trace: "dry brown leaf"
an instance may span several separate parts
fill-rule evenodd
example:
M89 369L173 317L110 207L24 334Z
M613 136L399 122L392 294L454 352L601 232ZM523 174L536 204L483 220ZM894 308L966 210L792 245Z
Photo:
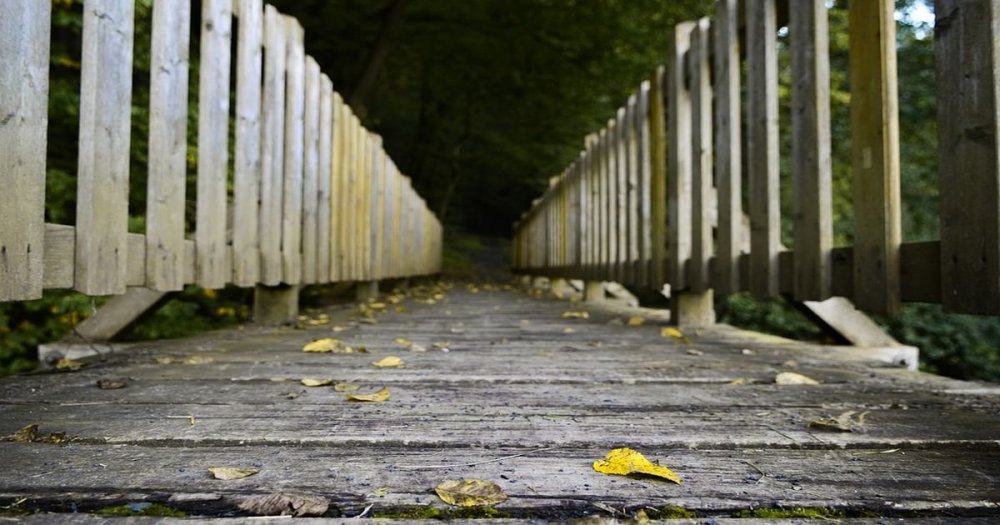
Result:
M29 443L35 441L38 436L38 424L30 424L13 433L5 439L11 441L18 443Z
M701 351L696 349L688 349L686 353L689 355L696 356L703 356L705 353Z
M321 496L300 494L285 494L277 493L272 494L252 496L244 500L239 504L238 508L251 515L265 516L280 515L289 515L298 517L311 516L321 516L326 513L329 508L329 502Z
M389 389L384 387L377 392L370 394L349 394L345 397L348 401L367 402L383 402L390 399L390 393Z
M618 448L610 451L603 460L595 461L593 465L594 470L601 473L612 475L623 475L640 474L662 478L680 484L682 479L669 469L651 462L640 453L628 448Z
M566 311L561 314L561 318L568 319L589 319L589 312L585 311Z
M343 332L349 330L349 327L344 326L340 325L336 325L331 328L331 332L338 333Z
M409 351L411 352L420 353L428 351L425 347L415 343L409 346Z
M381 368L398 368L404 366L405 362L400 358L396 356L389 356L379 360L371 363L373 366Z
M821 383L814 379L804 375L792 372L784 372L776 375L774 382L779 385L816 385Z
M398 337L394 340L396 344L402 347L408 347L412 345L413 343L412 341L406 338L402 337Z
M302 349L303 352L314 353L330 353L340 351L344 349L343 341L333 338L323 338L321 339L315 340L305 345Z
M337 392L349 392L358 390L360 387L360 385L351 383L338 383L333 386L333 390Z
M301 378L301 384L307 387L316 387L325 386L333 384L333 380L328 378Z
M192 355L184 358L181 362L184 364L191 365L204 364L213 362L214 358L208 356L198 355Z
M446 480L435 487L435 491L444 502L454 506L466 507L492 505L505 501L508 497L498 485L490 481L475 479L467 479L465 480Z
M847 411L835 417L827 418L820 418L809 422L808 427L826 431L853 432L856 430L863 430L865 418L869 412L864 412L860 414L855 418L853 417L856 411Z
M128 385L127 381L123 380L105 379L101 379L96 382L96 386L100 389L105 390L110 390L126 388Z
M209 467L209 471L216 480L232 480L245 478L256 474L260 472L260 469L252 468L219 467L218 467Z

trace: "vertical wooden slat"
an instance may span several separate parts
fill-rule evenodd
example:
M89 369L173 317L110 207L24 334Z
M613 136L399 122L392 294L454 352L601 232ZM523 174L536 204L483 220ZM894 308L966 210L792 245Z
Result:
M312 56L307 56L305 64L304 136L304 160L302 194L301 250L302 264L302 282L306 284L318 283L318 254L319 204L320 106L320 67Z
M638 134L634 125L637 108L637 95L633 94L629 97L624 111L620 111L623 146L622 150L625 155L625 165L626 174L624 191L626 195L625 201L627 205L623 212L626 217L627 227L623 241L626 248L624 256L625 263L625 282L638 285L637 272L640 261L639 246L639 236L641 227L639 221L640 206L639 201L639 161Z
M692 104L692 235L691 261L689 271L689 288L695 292L702 292L711 288L708 262L713 253L712 238L712 227L709 215L713 173L712 92L710 81L710 26L709 19L703 18L696 22L696 26L691 35L688 69Z
M191 6L189 1L183 0L171 5L161 2L153 4L153 15L150 72L150 110L146 223L146 286L157 291L180 291L184 285L185 195L186 188L187 148L188 87Z
M330 281L335 282L343 281L342 246L343 237L342 226L342 200L344 185L344 163L345 107L340 94L335 91L333 95L333 106L332 110L333 118L331 144L331 165L330 214L331 218L330 233Z
M790 11L790 23L792 66L792 141L794 197L795 253L795 298L800 300L822 301L830 296L831 282L831 266L830 253L833 241L832 212L832 189L830 106L830 83L827 10L824 0L807 0L795 4Z
M742 170L742 135L739 33L739 8L736 0L719 0L716 5L714 69L715 103L714 119L715 125L715 172L718 195L718 215L715 290L724 296L741 290L739 260L743 243Z
M775 0L748 0L746 10L747 72L747 166L750 189L751 244L750 265L750 291L759 297L769 297L779 294L779 280L778 253L780 249L780 219L778 141L778 93Z
M77 190L75 289L90 296L125 293L127 268L128 188L129 173L134 7L132 0L88 0L84 8L81 71L79 154Z
M691 255L691 183L692 179L691 152L691 98L685 82L685 56L689 48L691 34L695 26L694 22L686 22L677 25L670 41L666 82L668 101L668 180L667 279L673 290L678 291L687 287L686 265Z
M1000 160L998 156L998 136L1000 132L1000 3L995 0L936 0L937 21L934 41L937 72L939 178L941 203L941 240L942 300L946 308L959 312L995 315L1000 313Z
M232 273L226 265L228 248L226 236L227 222L228 139L231 47L232 0L207 0L202 3L200 66L199 81L198 155L196 210L196 282L204 288L222 288L228 281Z
M48 74L50 37L51 2L25 2L21 0L1 0L0 5L0 56L4 57L0 70L0 141L0 182L4 188L0 195L0 301L35 299L41 297L43 286L43 265L46 150L49 80Z
M252 286L260 280L260 251L258 223L262 168L261 145L262 124L261 117L263 30L263 13L262 0L238 0L238 23L235 138L232 241L233 249L233 283L239 286Z
M611 149L609 145L609 128L604 128L598 134L598 139L595 147L597 167L595 167L596 185L595 201L597 206L596 214L597 218L597 226L596 239L597 247L596 264L602 280L612 278L609 266L610 261L609 254L609 231L610 227L609 208L610 192L608 160Z
M651 200L651 139L649 123L649 113L650 81L644 81L640 84L633 121L635 132L636 155L638 212L637 252L639 263L636 278L636 285L649 286L650 282L650 275L649 271L652 247L651 226L652 215Z
M382 137L374 134L371 137L371 150L369 155L371 166L371 173L369 189L370 202L368 244L368 279L378 280L381 257L380 243L382 234L381 221L383 211L382 206L384 167L383 160Z
M318 200L317 263L317 278L319 283L328 283L331 279L330 265L331 259L331 235L332 231L331 198L331 193L333 174L332 160L333 106L333 89L332 82L326 74L321 75L319 129L318 183L317 196Z
M651 209L650 214L650 282L652 288L659 290L666 281L665 267L666 259L667 196L666 192L667 176L667 147L665 103L665 68L661 66L654 73L650 81L648 123L650 134L650 178L649 197Z
M384 208L383 213L384 217L382 243L381 249L383 257L381 272L383 278L392 277L392 265L393 227L393 219L395 211L396 201L395 194L397 186L396 182L399 176L398 170L392 160L387 158L387 177L385 185L384 200Z
M281 15L272 5L266 5L264 16L265 57L263 93L262 166L260 202L259 239L261 254L261 283L272 286L280 284L283 278L283 268L281 254L281 227L284 183L283 172L284 166L285 88L286 49L285 25Z
M283 281L287 284L297 284L301 282L302 264L301 248L302 244L302 211L304 158L305 92L305 72L304 31L299 22L293 17L285 17L287 44L287 58L284 161L284 195L282 215L282 241Z
M604 148L605 174L605 185L603 190L606 199L605 212L605 226L607 273L605 280L624 281L627 230L628 226L627 218L624 214L627 206L626 183L627 172L626 157L622 149L623 144L622 135L624 121L619 127L619 119L624 120L623 111L616 113L616 118L607 122Z
M870 0L850 3L850 46L852 149L856 227L854 258L854 279L855 301L859 308L882 313L895 313L900 307L900 274L899 247L901 239L899 168L898 91L897 85L894 4L893 0Z

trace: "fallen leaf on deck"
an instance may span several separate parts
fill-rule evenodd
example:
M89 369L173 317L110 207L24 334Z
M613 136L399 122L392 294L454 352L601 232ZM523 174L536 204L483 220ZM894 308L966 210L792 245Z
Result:
M349 392L358 390L360 387L360 385L351 383L338 383L333 386L333 390L337 392Z
M55 365L55 369L62 371L76 371L86 366L84 363L68 358L65 357L58 360Z
M662 478L680 484L681 480L679 476L667 468L653 463L646 459L640 452L627 448L617 448L609 452L603 460L594 461L593 468L598 472L611 475L621 475L640 474Z
M309 353L353 353L355 350L344 345L343 341L333 338L325 338L313 341L305 345L302 350Z
M383 310L387 307L387 303L377 302L373 302L368 305L368 307L374 310Z
M688 349L686 353L689 355L696 356L701 356L705 353L701 351L696 349Z
M284 394L286 398L292 400L296 399L300 396L300 392L288 392Z
M561 318L568 319L589 319L589 312L585 311L566 311L561 314Z
M845 432L853 432L856 430L863 430L864 426L864 420L868 412L863 412L855 418L853 417L856 411L847 411L837 416L830 418L820 418L809 422L808 427L821 430Z
M254 468L215 467L210 467L208 470L216 480L232 480L245 478L257 474L261 470Z
M396 368L404 366L405 362L401 358L394 356L388 356L378 361L372 362L372 366L373 365L380 368Z
M252 496L242 501L237 508L251 515L290 515L298 517L307 516L321 516L327 512L329 504L325 498L313 495L304 495L282 494L273 494Z
M349 394L345 397L348 401L367 402L383 402L390 399L390 392L388 388L383 388L376 392L371 394Z
M497 484L489 481L474 479L464 480L446 480L435 487L435 491L444 502L454 506L466 507L492 505L505 501L508 497Z
M96 382L96 386L100 389L105 390L110 390L126 388L129 384L124 380L101 379Z
M301 384L308 387L316 387L325 386L333 384L333 380L328 378L301 378Z
M29 443L35 441L38 435L38 424L30 424L20 429L4 439L18 443Z
M426 348L418 344L413 343L409 347L409 351L412 352L420 353L422 352L426 352L427 350Z
M792 372L784 372L776 375L774 382L779 385L816 385L821 383L814 379L804 375Z
M638 316L631 316L627 321L627 326L642 326L645 322L645 318Z
M397 337L395 340L396 344L402 347L408 347L414 343L410 340L406 338L401 337Z
M332 333L333 332L338 333L346 331L350 328L349 327L338 325L336 325L331 328Z
M432 345L433 348L440 350L444 352L449 352L451 344L450 342L434 342Z
M663 337L670 337L676 339L680 339L686 336L678 329L674 327L665 327L661 329L660 334Z
M374 490L371 495L378 497L383 497L387 496L390 492L390 489L387 487L381 487Z
M184 364L193 365L210 363L215 360L211 357L200 355L192 355L184 358L181 362Z
M571 333L575 333L576 330L571 327L566 327L563 329L563 333L569 334Z
M406 313L410 311L408 307L401 305L394 307L395 312L398 313Z

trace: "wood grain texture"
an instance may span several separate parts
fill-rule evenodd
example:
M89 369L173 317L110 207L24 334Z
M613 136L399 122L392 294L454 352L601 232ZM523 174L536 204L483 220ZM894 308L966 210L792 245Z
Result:
M332 152L331 157L332 168L330 199L331 226L330 261L330 281L335 282L342 281L344 273L341 257L343 246L343 230L342 202L344 187L344 159L345 151L344 147L345 123L345 106L341 96L336 90L333 94L333 125L331 141Z
M24 2L17 0L5 0L0 5L4 15L0 19L0 50L4 63L0 71L0 175L4 190L0 196L0 301L35 299L41 297L43 288L45 185L46 161L44 154L47 138L49 77L48 71L51 24L51 4L47 2Z
M667 111L668 158L667 171L667 205L668 209L667 232L667 280L673 290L679 291L688 287L686 267L692 252L691 224L692 218L692 161L691 157L692 125L692 102L685 78L685 57L690 46L690 37L696 25L692 22L686 22L676 26L669 43L666 87L668 100Z
M715 136L715 176L718 195L717 201L718 211L716 274L713 279L716 292L723 296L741 290L739 259L743 242L743 228L742 181L743 167L740 44L740 14L737 0L721 0L717 2L714 25L714 72L715 106L713 111Z
M313 284L318 282L317 270L318 266L319 195L320 115L320 67L313 57L307 55L305 65L304 130L304 153L302 197L301 236L302 284Z
M377 135L372 135L372 143L371 160L372 166L370 194L370 215L368 277L373 280L381 279L382 245L384 209L385 161L385 155L382 144L382 138Z
M284 180L285 80L286 58L286 47L285 24L281 14L272 6L266 4L264 15L264 62L262 149L262 167L260 201L259 238L261 254L261 283L270 286L279 285L283 279L282 246L282 215Z
M330 282L332 278L331 273L331 249L334 229L331 201L334 174L332 161L333 157L333 111L334 99L332 82L326 74L321 74L320 94L318 178L317 196L318 200L317 263L317 279L322 283Z
M708 18L699 19L691 35L688 68L691 95L692 135L691 149L692 165L691 258L689 268L689 289L694 292L704 292L712 287L708 263L714 252L712 223L710 215L713 211L713 204L709 201L713 190L713 151L711 64L711 24Z
M84 9L81 71L79 153L77 187L76 246L75 290L88 295L120 294L126 292L128 199L134 18L134 6L132 0L88 0Z
M770 297L778 295L779 279L777 256L780 246L780 219L778 141L778 67L775 0L748 0L746 8L747 78L747 164L750 198L749 202L751 226L750 277L750 291L757 297Z
M221 288L231 279L232 271L226 266L228 213L229 131L232 0L208 0L202 3L199 90L198 155L195 235L197 268L197 283L203 288Z
M232 282L238 286L249 287L260 281L260 268L261 258L259 236L260 229L259 225L262 177L262 121L263 13L262 0L238 0L238 34L236 64L235 136L232 241L233 257Z
M666 104L665 68L659 67L651 78L649 100L650 164L650 238L651 244L650 259L650 287L659 290L666 282L665 270L667 241L666 237L667 219L667 140L665 108Z
M638 260L636 272L636 285L649 287L651 282L649 272L651 259L652 245L651 227L652 219L651 186L652 182L651 142L649 114L650 108L650 83L647 79L641 83L637 95L636 107L633 117L633 123L636 135L635 139L637 179L637 254Z
M998 157L1000 122L1000 6L995 0L938 0L935 4L937 20L935 32L935 62L937 70L938 116L938 165L941 206L941 297L946 308L959 312L992 315L1000 314L1000 161Z
M881 313L896 313L901 306L899 246L902 240L900 198L898 95L894 2L886 0L851 3L850 9L850 46L854 51L850 55L852 148L852 168L854 183L854 207L856 219L854 271L855 289L854 301L860 309Z
M283 269L283 283L288 284L298 284L302 281L303 205L303 184L305 153L304 133L305 123L305 72L304 31L300 23L293 17L284 17L287 45L285 116L283 181L284 187L281 220L282 235L281 250Z

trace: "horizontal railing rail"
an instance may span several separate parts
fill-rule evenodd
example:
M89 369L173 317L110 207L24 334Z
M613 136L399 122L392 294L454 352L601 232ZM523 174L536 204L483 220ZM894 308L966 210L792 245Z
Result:
M442 226L382 147L380 138L364 127L314 59L304 53L304 32L299 22L256 0L202 0L200 31L198 99L196 219L193 233L186 230L185 212L188 136L191 0L154 2L152 16L147 199L144 234L128 233L135 0L85 0L83 14L76 225L45 224L46 145L52 1L0 1L5 16L0 17L0 228L0 301L37 299L45 288L71 288L89 295L122 294L130 285L171 292L191 283L214 289L230 283L241 286L365 281L437 273L441 263ZM235 98L231 97L231 70L235 72Z
M867 311L895 313L904 301L941 303L952 312L1000 315L1000 168L998 164L1000 41L996 1L938 0L935 34L940 220L940 241L903 243L900 212L900 159L894 1L882 0L849 3L853 204L856 223L853 246L833 247L829 30L826 1L786 2L791 61L791 165L794 200L794 245L788 250L781 243L779 181L777 11L776 0L718 0L713 18L678 24L670 40L666 67L658 70L599 133L587 137L582 153L515 224L513 263L518 272L556 277L614 281L658 289L668 283L674 295L749 291L762 298L786 294L800 301L845 296Z

